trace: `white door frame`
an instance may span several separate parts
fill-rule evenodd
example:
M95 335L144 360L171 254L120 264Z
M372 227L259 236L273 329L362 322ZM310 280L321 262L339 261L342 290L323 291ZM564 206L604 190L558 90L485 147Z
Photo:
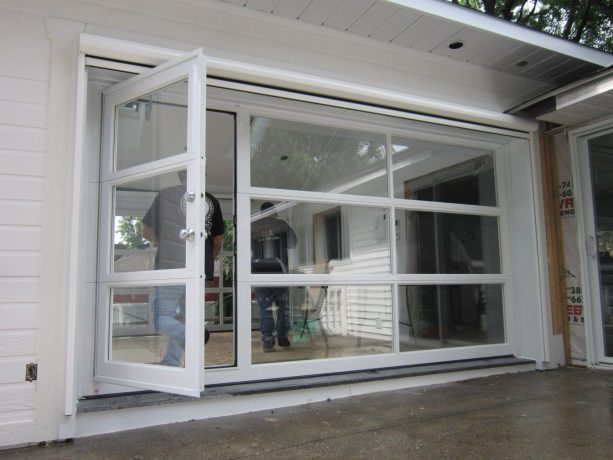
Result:
M585 315L587 361L590 365L607 364L613 364L613 358L605 356L604 345L599 268L597 257L597 244L595 232L595 220L592 193L592 187L588 145L590 139L613 132L613 117L569 131L569 141L575 189L579 206L577 210L578 228L578 240L580 259L580 265L583 276L584 315Z

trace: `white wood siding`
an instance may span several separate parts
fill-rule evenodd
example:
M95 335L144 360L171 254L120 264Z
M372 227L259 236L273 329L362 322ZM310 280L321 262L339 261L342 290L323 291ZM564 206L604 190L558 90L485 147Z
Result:
M43 200L43 181L45 154L49 60L49 43L42 19L1 9L0 14L0 276L0 446L20 444L35 441L35 406L36 382L25 382L25 364L38 362L38 328L40 261Z

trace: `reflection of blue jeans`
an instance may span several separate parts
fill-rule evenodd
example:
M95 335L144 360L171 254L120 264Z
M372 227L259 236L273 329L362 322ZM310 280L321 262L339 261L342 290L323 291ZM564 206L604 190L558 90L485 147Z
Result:
M185 299L185 286L162 286L156 288L152 303L156 330L163 334L167 338L166 352L164 357L160 364L176 367L180 365L185 346L185 327L184 310L182 313L179 303Z
M288 319L286 314L288 297L288 289L276 287L259 287L255 289L256 298L260 311L260 327L263 343L265 347L272 347L274 343L273 333L276 328L276 333L277 337L287 337L288 329ZM276 325L273 315L273 302L277 307L276 311L277 315Z

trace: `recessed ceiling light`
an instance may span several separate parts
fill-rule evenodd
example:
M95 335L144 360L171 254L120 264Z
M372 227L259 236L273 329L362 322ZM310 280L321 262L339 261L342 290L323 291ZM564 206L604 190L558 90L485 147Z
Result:
M284 161L288 159L288 156L287 155L283 155L279 158L283 161Z
M455 50L462 48L464 46L464 42L460 41L454 41L448 45L450 49Z
M526 67L524 66L528 65L528 61L524 60L520 61L515 64L517 67Z

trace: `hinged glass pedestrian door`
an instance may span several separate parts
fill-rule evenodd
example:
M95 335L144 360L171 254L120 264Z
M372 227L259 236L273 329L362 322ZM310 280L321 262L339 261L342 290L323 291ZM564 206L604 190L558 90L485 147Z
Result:
M204 266L205 160L206 68L205 56L199 51L145 72L106 90L103 97L102 156L100 175L99 251L98 255L95 380L110 383L199 397L204 381Z

